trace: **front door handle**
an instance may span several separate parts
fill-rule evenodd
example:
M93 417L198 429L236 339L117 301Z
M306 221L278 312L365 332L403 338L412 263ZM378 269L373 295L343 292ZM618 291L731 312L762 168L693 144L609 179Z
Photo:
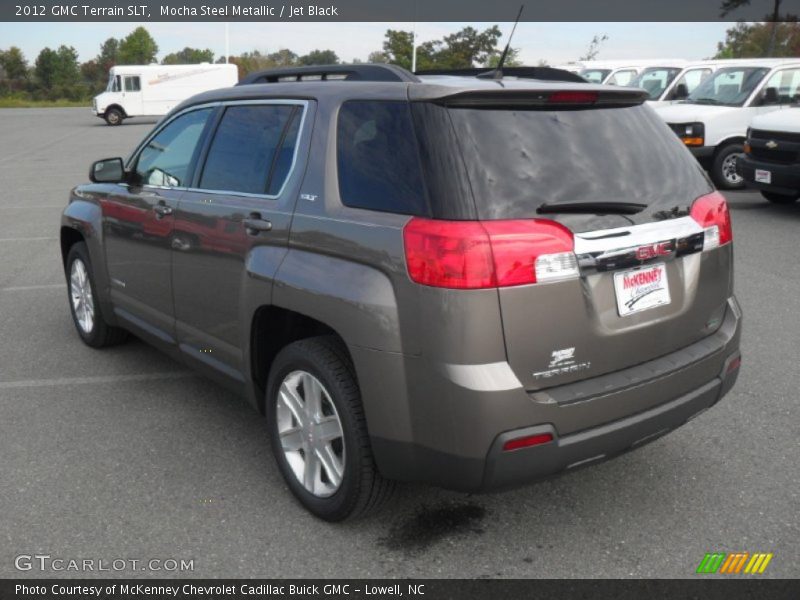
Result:
M156 214L157 218L159 219L172 214L174 209L164 204L160 203L154 206L153 209Z
M257 235L261 232L269 232L272 228L272 223L268 220L262 219L260 214L254 212L250 217L243 220L243 224L248 234L253 236Z

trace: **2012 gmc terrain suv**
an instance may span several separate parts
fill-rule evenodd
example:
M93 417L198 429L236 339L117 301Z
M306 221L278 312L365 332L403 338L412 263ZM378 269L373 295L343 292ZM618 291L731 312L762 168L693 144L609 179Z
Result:
M397 480L419 481L464 491L509 487L609 458L662 436L716 403L732 387L738 373L741 313L733 294L732 230L727 205L681 142L645 103L644 90L570 82L574 76L544 80L434 76L422 78L388 66L381 77L362 76L290 75L195 96L174 109L126 159L98 160L90 170L91 183L74 188L61 220L61 243L72 316L82 341L96 348L123 341L128 331L243 394L264 413L277 463L292 492L308 510L327 520L340 520L378 506Z

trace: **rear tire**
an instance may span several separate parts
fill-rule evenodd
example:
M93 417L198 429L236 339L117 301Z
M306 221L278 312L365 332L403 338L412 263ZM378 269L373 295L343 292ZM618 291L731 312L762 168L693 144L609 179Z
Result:
M117 126L121 124L124 119L124 115L120 110L115 108L111 108L106 111L104 117L108 125L113 126Z
M732 143L725 146L718 151L712 163L711 174L713 181L719 189L729 190L741 189L745 187L744 180L736 171L736 162L738 158L744 155L743 145L740 143Z
M271 367L267 386L266 405L271 444L277 464L291 491L304 507L319 518L332 522L363 515L375 509L389 497L395 485L380 475L374 461L363 408L353 366L342 343L334 336L320 336L291 343L280 351Z
M127 338L128 334L125 330L108 325L104 319L98 297L88 250L84 242L78 242L71 247L67 256L66 265L66 273L70 310L75 327L83 342L92 347L99 348L119 344Z
M792 204L797 201L799 195L786 195L773 192L761 191L763 197L770 202L777 204L783 205L787 205Z

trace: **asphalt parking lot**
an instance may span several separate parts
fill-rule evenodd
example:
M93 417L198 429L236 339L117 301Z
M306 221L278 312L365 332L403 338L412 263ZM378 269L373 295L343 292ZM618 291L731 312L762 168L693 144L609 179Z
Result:
M745 313L742 371L736 388L722 403L676 432L620 459L501 495L470 496L414 485L401 485L394 502L375 517L334 526L314 519L293 501L272 460L263 419L239 399L136 340L109 350L95 351L81 344L70 319L58 243L59 215L70 187L85 180L91 160L127 154L155 122L134 120L110 129L86 109L0 109L0 482L0 577L77 576L75 572L16 571L13 560L20 554L46 554L63 559L194 559L194 571L181 573L124 570L116 575L224 577L691 577L706 551L773 552L765 577L800 577L800 369L800 264L797 241L800 230L800 206L774 207L752 192L728 193L733 217L736 254L736 292Z

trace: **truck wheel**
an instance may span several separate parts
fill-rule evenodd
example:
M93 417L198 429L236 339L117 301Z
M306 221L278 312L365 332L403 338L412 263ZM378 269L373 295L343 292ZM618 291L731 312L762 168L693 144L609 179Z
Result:
M711 176L718 188L727 190L740 189L744 187L744 179L736 172L736 164L738 159L744 154L742 143L733 143L725 146L717 152L712 165Z
M104 320L96 291L88 250L85 244L81 242L73 245L68 254L66 264L66 271L71 314L77 331L83 341L89 346L97 348L114 345L120 343L126 339L128 334L125 330L108 325Z
M364 514L376 508L386 500L394 487L393 483L382 478L374 462L361 399L352 364L342 343L334 336L322 336L297 341L283 348L273 362L268 380L266 403L271 445L279 468L291 491L304 507L316 516L328 521L339 521Z
M104 117L108 125L116 126L120 125L123 121L124 117L121 111L115 108L112 108L107 110Z
M773 203L778 204L782 204L786 205L794 203L798 199L798 195L786 195L773 192L761 191L762 196L767 200Z

